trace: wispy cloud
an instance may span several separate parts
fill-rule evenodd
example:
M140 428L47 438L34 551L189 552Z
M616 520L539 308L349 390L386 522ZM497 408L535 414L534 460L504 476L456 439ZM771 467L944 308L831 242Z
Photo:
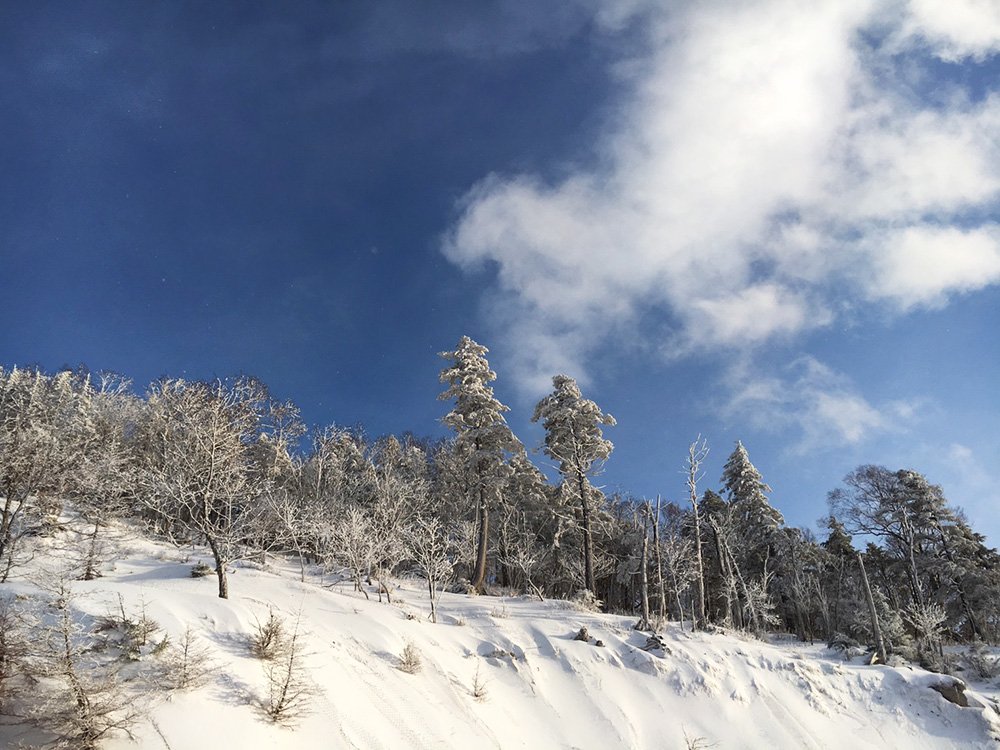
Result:
M931 59L980 60L1000 50L1000 26L994 5L973 0L946 4L917 0L887 5L866 0L685 3L669 12L637 3L621 6L647 15L648 47L621 70L630 92L622 111L597 147L596 165L581 165L559 182L545 182L533 175L489 176L470 192L443 248L448 258L461 266L495 268L497 287L490 311L501 311L504 351L518 351L515 375L528 392L545 387L545 375L569 364L581 378L596 351L633 336L674 357L695 351L742 352L834 323L844 306L878 305L896 313L946 304L950 298L1000 282L1000 228L986 216L1000 193L1000 95L976 99L958 85L939 82L933 97L922 98L907 70ZM809 414L849 442L888 425L887 413L844 386L813 392Z
M956 61L966 58L983 59L997 50L997 41L1000 37L1000 6L990 0L951 0L947 3L942 3L937 0L910 0L905 7L905 14L897 37L904 42L924 41L941 60Z
M762 373L745 361L732 367L727 376L727 388L731 395L721 410L725 415L765 432L790 432L798 436L791 450L800 453L816 450L830 445L857 444L878 434L904 429L912 423L920 404L912 401L895 401L874 405L857 390L848 378L809 356L802 356L779 373Z

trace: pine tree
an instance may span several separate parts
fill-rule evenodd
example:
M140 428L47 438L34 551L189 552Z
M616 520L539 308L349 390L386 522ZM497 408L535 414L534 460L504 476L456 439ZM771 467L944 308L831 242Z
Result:
M523 452L523 448L508 426L503 414L510 409L495 398L491 384L496 378L486 358L488 349L464 335L453 352L442 352L440 356L452 363L440 373L440 381L449 387L439 396L439 400L454 400L454 407L441 421L456 433L455 450L460 455L468 477L466 488L468 501L475 503L477 518L477 546L472 585L481 593L485 588L489 534L489 513L509 472L506 459L509 454Z
M776 529L783 524L783 517L768 501L767 494L773 490L763 481L762 475L752 463L746 450L741 441L737 441L735 449L726 462L721 480L727 499L737 510L738 514L744 523L759 529Z
M591 593L595 593L594 554L592 531L593 510L590 495L592 490L588 478L597 464L607 459L613 449L613 443L603 438L601 426L613 426L617 423L611 415L602 413L596 402L584 398L575 380L565 375L558 375L553 378L554 391L537 403L532 419L533 423L541 420L546 433L544 452L557 462L563 478L563 487L575 495L580 507L583 541L585 586Z
M764 593L773 572L768 566L779 530L783 523L782 514L770 505L766 494L772 491L751 461L743 444L738 440L735 448L726 462L721 480L728 501L730 522L727 541L730 571L735 580L747 619L745 623L758 630L764 625L759 615L767 608L758 606L751 595L754 591Z

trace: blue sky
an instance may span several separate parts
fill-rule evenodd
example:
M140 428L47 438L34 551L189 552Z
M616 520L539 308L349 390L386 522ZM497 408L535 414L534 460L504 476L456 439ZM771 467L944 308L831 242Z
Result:
M0 334L0 363L118 370L142 385L163 374L200 378L250 372L299 405L309 423L363 423L369 433L441 434L437 354L467 334L487 345L513 428L530 447L542 438L527 418L555 372L570 374L620 423L608 432L617 448L599 481L609 488L682 500L685 446L700 433L713 446L705 486L714 486L735 439L743 439L789 523L813 526L841 477L862 462L917 469L939 484L995 545L1000 539L1000 351L996 332L1000 318L1000 9L976 0L672 2L577 2L196 4L97 3L7 4L0 10L0 290L6 315Z

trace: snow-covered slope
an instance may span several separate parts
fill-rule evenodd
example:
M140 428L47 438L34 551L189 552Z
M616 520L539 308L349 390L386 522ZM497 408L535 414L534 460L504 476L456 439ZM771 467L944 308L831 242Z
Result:
M919 670L847 664L820 647L793 643L772 645L723 634L692 634L673 624L664 631L665 650L645 652L646 635L633 630L634 618L581 612L559 602L443 594L438 624L429 623L426 595L419 581L403 582L390 606L352 591L349 584L324 587L317 578L301 583L292 568L271 572L240 566L231 578L231 600L217 599L214 578L194 579L178 551L139 540L103 579L73 584L83 594L77 605L100 615L121 595L129 608L145 601L148 612L175 643L190 624L216 666L205 686L160 700L134 731L139 747L190 750L205 748L601 748L682 748L693 746L727 748L891 748L996 747L1000 718L993 708L959 708L927 686L935 677ZM267 689L262 663L248 652L247 636L272 607L291 623L299 612L307 646L306 670L315 687L310 713L294 727L275 726L262 715L258 701ZM406 643L412 643L422 656L422 669L413 675L396 668ZM573 640L581 626L605 645ZM126 738L112 739L106 746L117 750L136 746ZM486 695L473 696L477 682Z

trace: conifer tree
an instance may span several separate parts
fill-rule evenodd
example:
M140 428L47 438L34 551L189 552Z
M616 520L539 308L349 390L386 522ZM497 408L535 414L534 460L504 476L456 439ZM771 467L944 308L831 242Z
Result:
M780 512L770 505L766 494L773 490L763 481L762 476L750 460L748 453L741 441L737 441L735 449L726 462L721 480L727 498L737 511L744 524L761 529L774 530L783 524L783 518Z
M477 519L477 551L471 584L481 593L485 587L489 534L489 513L509 472L508 454L523 452L523 448L508 426L503 414L510 409L495 398L491 384L496 378L486 358L488 349L464 335L454 350L439 355L451 363L440 373L440 381L449 387L439 396L439 400L454 400L454 407L441 421L456 433L455 450L461 457L468 476L466 487L468 501L475 503Z
M555 460L563 477L563 486L575 495L580 506L583 543L585 586L592 593L596 593L595 587L591 492L589 477L596 465L608 458L614 445L603 437L601 426L614 426L616 422L612 415L603 413L595 402L584 398L575 380L565 375L558 375L553 378L554 391L537 403L532 419L533 423L541 420L546 433L545 453Z

